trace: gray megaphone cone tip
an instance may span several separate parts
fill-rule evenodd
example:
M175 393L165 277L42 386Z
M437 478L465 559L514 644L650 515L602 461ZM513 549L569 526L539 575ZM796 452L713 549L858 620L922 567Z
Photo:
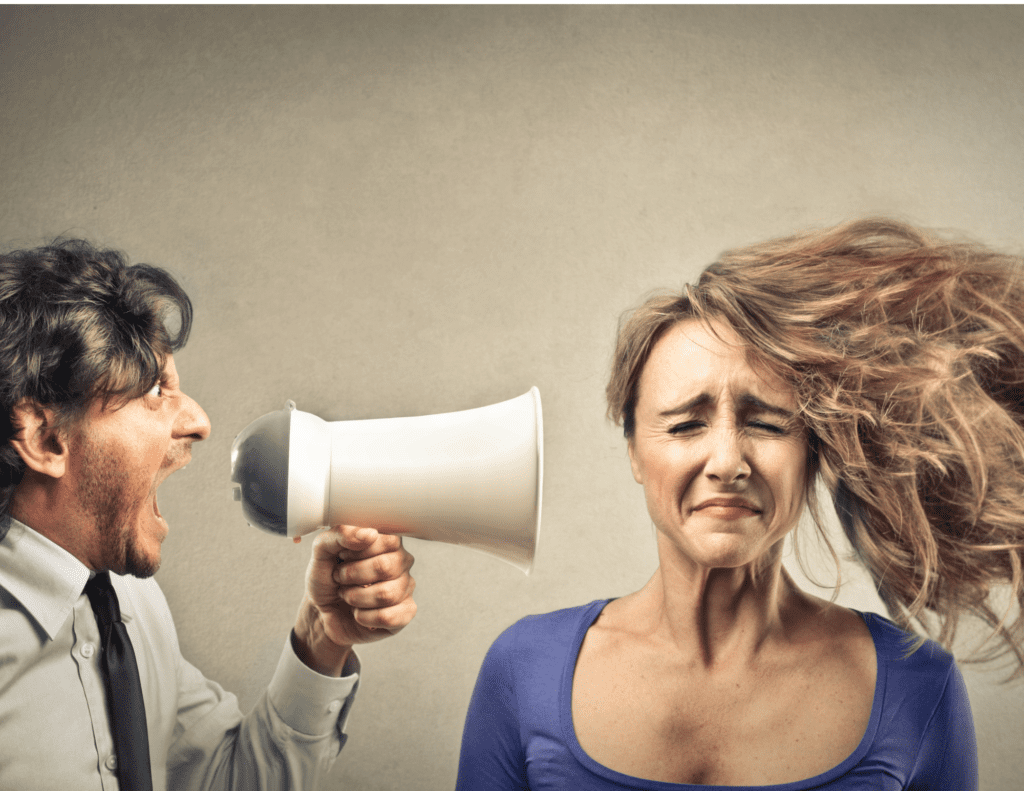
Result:
M291 414L296 407L290 400L284 408L267 414L252 422L236 436L231 449L231 480L234 484L234 499L241 503L244 515L249 524L278 535L287 535L287 499Z

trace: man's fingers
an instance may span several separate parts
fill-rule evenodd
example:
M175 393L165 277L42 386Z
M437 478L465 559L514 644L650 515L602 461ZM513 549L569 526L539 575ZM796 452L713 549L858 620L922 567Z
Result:
M371 527L348 525L338 525L326 532L327 539L334 538L339 548L357 551L368 548L378 538L379 534L377 530Z
M359 559L347 560L333 569L333 576L336 583L342 586L356 586L371 585L383 581L397 579L407 573L414 563L414 558L399 544L397 550Z
M313 560L320 561L336 560L340 557L342 561L356 560L398 550L401 546L401 537L383 534L371 527L362 527L346 525L341 525L326 531L322 531L315 539L313 551Z
M404 575L400 578L371 585L364 585L349 586L342 589L341 597L347 604L355 609L380 609L394 606L400 603L405 599L412 596L416 586L414 578L409 575Z
M394 606L376 609L353 609L353 618L360 626L371 629L382 629L393 633L399 631L411 622L417 610L417 605L413 598L409 597Z

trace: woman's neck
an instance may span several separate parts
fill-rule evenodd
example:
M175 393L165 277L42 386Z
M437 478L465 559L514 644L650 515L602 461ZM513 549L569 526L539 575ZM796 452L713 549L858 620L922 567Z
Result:
M763 650L785 636L787 623L800 612L806 613L812 599L798 590L782 566L782 542L756 564L735 568L708 568L698 566L674 550L663 537L659 537L659 553L661 561L658 571L639 593L646 611L654 619L650 624L654 639L670 641L684 661L710 670L729 666L748 665L756 660Z

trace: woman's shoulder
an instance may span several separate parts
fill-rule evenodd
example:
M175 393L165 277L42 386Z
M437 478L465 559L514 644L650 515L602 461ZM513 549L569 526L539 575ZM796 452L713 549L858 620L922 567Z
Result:
M871 634L876 649L878 676L877 692L881 697L881 707L888 710L900 710L899 718L885 718L891 725L907 733L919 734L949 719L957 727L970 727L971 717L965 682L953 656L935 641L905 630L888 618L873 612L860 613Z
M879 728L884 728L888 736L875 738L877 743L920 745L920 752L916 757L917 766L931 772L950 785L942 787L968 788L977 786L976 751L973 722L966 684L953 656L934 641L906 631L888 618L870 612L862 614L876 644L880 678L878 686L879 708Z
M923 675L933 678L948 675L957 668L954 657L935 641L905 630L888 618L873 612L858 612L870 631L880 663L886 666L890 672L904 673L919 677Z
M601 599L582 605L539 614L528 615L518 620L502 632L492 645L490 655L502 655L523 658L530 654L549 653L553 651L563 652L582 641L582 636L599 615L609 600Z
M964 677L957 667L954 657L935 641L907 631L883 616L873 613L862 613L864 621L870 631L879 660L879 672L885 674L887 690L900 696L914 699L918 708L931 710L934 705L958 705L957 701L967 695Z
M862 671L870 667L872 675L876 669L894 678L904 673L908 681L918 682L927 677L929 684L956 671L955 658L935 641L906 630L889 618L875 612L855 609L803 594L796 609L799 618L794 619L804 645L819 644L825 653L854 659Z

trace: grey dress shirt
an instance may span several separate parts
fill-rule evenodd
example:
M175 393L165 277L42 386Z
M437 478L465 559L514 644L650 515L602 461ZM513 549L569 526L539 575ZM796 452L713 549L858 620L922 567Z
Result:
M359 660L353 657L340 680L321 676L298 660L288 638L269 688L248 716L240 713L235 696L206 678L182 657L169 607L156 581L111 575L138 662L147 716L154 791L216 789L310 789L326 774L345 742L344 725L358 685ZM73 556L24 524L10 518L0 522L0 789L23 791L117 791L116 765L99 665L99 632L88 598L81 593L91 571Z

